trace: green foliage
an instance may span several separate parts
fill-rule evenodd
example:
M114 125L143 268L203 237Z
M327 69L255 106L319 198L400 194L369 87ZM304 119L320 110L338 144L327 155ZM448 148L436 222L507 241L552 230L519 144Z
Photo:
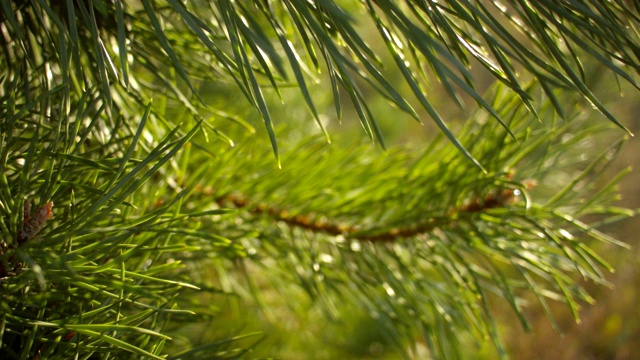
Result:
M596 63L636 87L638 12L627 1L570 3L552 1L496 3L457 1L435 2L232 1L204 2L65 1L0 2L0 81L0 231L0 351L5 358L202 358L237 358L258 345L263 336L231 326L203 342L193 335L194 323L222 327L225 302L253 298L266 305L265 288L276 289L291 300L303 295L337 325L354 308L358 320L377 331L359 333L363 339L391 345L406 356L419 354L418 344L424 343L433 357L460 358L467 344L491 339L501 356L507 356L499 339L491 303L506 303L527 329L523 295L532 294L553 322L548 300L565 302L577 320L580 303L592 301L579 280L607 283L602 270L612 269L588 244L587 238L622 245L596 228L633 214L614 205L617 178L602 180L602 171L620 148L623 138L592 158L590 149L611 139L609 123L590 119L570 94L579 94L614 123L624 128L594 94L586 67ZM384 145L381 120L370 101L382 97L411 119L431 118L439 132L425 147L389 147L385 154L357 141L347 147L339 134L330 147L328 128L345 114L355 114L368 137ZM446 123L432 84L435 79L455 103L476 102L479 109L460 125ZM471 67L481 66L500 83L485 92ZM264 123L266 135L253 135L255 118ZM301 109L305 109L322 134L309 128Z

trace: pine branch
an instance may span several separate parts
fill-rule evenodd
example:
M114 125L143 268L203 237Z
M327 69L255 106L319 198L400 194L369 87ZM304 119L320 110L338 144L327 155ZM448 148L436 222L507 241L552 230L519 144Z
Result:
M515 311L525 329L530 327L524 314L521 295L532 292L546 310L548 300L565 301L578 320L579 303L592 301L575 277L606 284L602 269L611 270L611 266L588 247L582 236L623 246L594 227L576 219L586 214L580 203L604 209L612 198L593 193L589 184L597 179L600 167L619 150L619 142L589 164L580 149L594 147L593 135L606 129L601 125L585 125L579 117L552 131L540 124L505 88L497 87L493 104L511 122L517 141L504 132L495 132L482 113L467 122L459 134L475 155L487 165L487 173L479 171L446 141L436 141L418 158L403 151L374 155L365 149L345 151L316 142L300 144L284 160L287 166L275 172L254 138L247 139L222 158L217 157L204 172L216 174L207 182L194 178L195 198L214 199L220 207L233 206L237 211L229 223L211 224L211 231L223 232L247 245L253 263L261 264L276 288L287 289L284 284L299 283L313 299L332 299L364 310L390 332L388 341L402 345L405 338L422 337L436 356L447 357L443 351L454 351L464 329L492 339L501 348L489 304L497 294ZM538 112L552 119L553 106L548 102ZM630 216L634 213L611 207L611 216ZM555 182L566 177L578 179L565 186ZM452 332L424 331L419 329L439 329L444 325ZM260 272L248 276L260 278ZM233 221L240 214L242 222ZM547 144L543 152L539 144Z
M164 356L170 329L189 348L195 340L181 336L182 327L217 315L202 298L183 296L189 291L227 298L237 273L231 264L259 264L283 290L298 285L335 315L338 307L363 309L398 349L423 338L433 356L450 357L463 350L461 338L491 339L504 357L490 305L496 295L504 299L527 328L521 294L533 294L553 321L547 300L564 301L577 317L580 303L591 300L576 278L603 283L609 266L581 237L622 245L595 227L633 214L614 206L616 178L600 186L595 180L623 142L619 140L589 164L581 158L609 124L589 125L574 117L567 93L579 94L618 126L625 128L596 97L587 67L593 62L637 88L639 9L624 2L511 1L507 4L460 1L367 1L345 5L329 1L217 1L206 7L196 2L142 0L138 5L117 1L0 2L0 232L0 351L9 358ZM370 93L377 94L412 119L431 118L442 134L418 155L412 150L391 148L382 156L365 147L326 147L324 93L331 95L338 120L346 110L355 114L368 137L384 145L380 117ZM484 110L458 130L440 112L435 82L462 108L468 98ZM232 334L193 349L171 348L177 356L242 356L243 335ZM323 133L323 141L310 140L306 125L287 119L305 141L285 152L287 131L277 120L290 117L301 106ZM503 85L487 96L479 92L471 69L480 66ZM252 132L254 115L265 124L267 143L238 132L239 126ZM282 117L273 103L284 100L291 112ZM377 37L371 42L359 25L370 25ZM287 87L296 87L301 97L288 96ZM274 169L272 150L284 169ZM214 276L206 266L221 262ZM34 213L28 210L30 202L41 207ZM599 215L591 224L586 215Z

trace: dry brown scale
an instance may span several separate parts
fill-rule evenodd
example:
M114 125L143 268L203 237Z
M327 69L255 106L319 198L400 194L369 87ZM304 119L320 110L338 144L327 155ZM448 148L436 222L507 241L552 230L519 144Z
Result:
M35 213L31 214L31 204L29 200L24 202L23 227L17 233L18 247L27 241L35 238L39 232L45 225L47 220L53 218L53 214L52 210L53 206L53 202L48 202L39 208ZM15 275L18 270L23 266L19 262L10 269L5 268L4 264L0 263L0 279L9 276ZM0 244L0 255L4 254L7 251L11 249L3 240ZM13 263L14 258L10 258L7 262Z

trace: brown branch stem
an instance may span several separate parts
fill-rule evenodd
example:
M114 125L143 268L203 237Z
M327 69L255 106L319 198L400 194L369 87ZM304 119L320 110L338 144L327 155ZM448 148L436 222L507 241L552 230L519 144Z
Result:
M466 204L457 208L450 209L444 216L427 219L420 224L404 227L396 227L375 233L375 229L359 229L352 225L342 224L326 220L313 220L318 218L317 214L300 214L292 215L286 210L263 204L255 204L245 197L237 194L227 194L214 198L221 207L231 205L239 209L245 209L251 214L267 216L277 221L281 221L291 227L307 230L316 233L321 233L336 236L341 235L349 239L378 243L391 242L404 238L408 238L429 233L438 228L449 226L455 226L455 219L465 215L482 212L495 208L507 207L516 202L520 194L520 189L501 188L491 192L481 198L475 198ZM213 191L209 189L200 190L205 194L213 195ZM525 183L524 188L530 188L534 183Z

